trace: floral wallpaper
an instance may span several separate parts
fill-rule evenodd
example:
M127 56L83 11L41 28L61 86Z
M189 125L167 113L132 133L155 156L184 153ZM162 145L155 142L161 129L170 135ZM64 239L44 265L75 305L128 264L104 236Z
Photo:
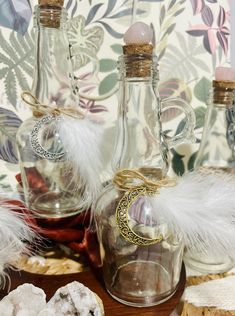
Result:
M198 146L200 141L206 108L208 93L216 66L224 66L229 64L230 30L230 0L85 0L65 0L65 4L70 16L68 35L72 46L72 59L76 78L80 88L80 106L104 122L106 129L107 140L112 143L114 126L117 112L117 72L116 61L121 52L123 34L132 23L138 20L150 24L154 31L154 43L159 62L160 79L159 90L162 98L171 96L183 98L193 106L197 120L195 132L197 139L195 145L181 145L176 148L172 149L172 167L175 172L180 173L192 168ZM34 63L33 51L34 47L34 36L32 24L32 14L33 8L37 1L31 0L0 0L0 171L0 185L1 189L13 188L16 184L15 176L19 171L15 141L16 132L22 121L30 116L30 110L19 102L19 97L22 90L29 90L31 85ZM184 119L175 111L168 111L163 117L163 124L167 130L174 134L182 129L184 125Z

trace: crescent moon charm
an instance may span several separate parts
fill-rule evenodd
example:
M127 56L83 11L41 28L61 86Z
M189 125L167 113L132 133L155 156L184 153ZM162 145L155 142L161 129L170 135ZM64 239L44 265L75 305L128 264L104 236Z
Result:
M145 238L135 233L130 227L128 221L128 212L132 204L137 200L139 196L148 195L153 195L153 192L149 192L144 185L140 187L130 190L128 190L120 200L116 209L116 221L120 232L123 237L128 241L136 245L143 246L149 246L149 245L161 242L163 240L163 236L161 235L156 238Z
M30 136L30 139L31 145L35 153L42 158L44 158L50 160L58 160L62 158L64 156L65 152L51 152L45 149L40 143L39 138L39 134L40 130L43 126L48 124L52 122L53 121L59 121L61 118L49 115L45 116L44 116L39 120L38 120L34 126Z

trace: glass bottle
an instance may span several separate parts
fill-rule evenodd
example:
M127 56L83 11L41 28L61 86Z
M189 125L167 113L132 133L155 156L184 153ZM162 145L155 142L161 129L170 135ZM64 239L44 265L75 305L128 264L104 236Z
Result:
M57 126L57 118L52 118L48 114L42 115L33 109L33 117L28 119L22 123L17 134L17 142L18 146L20 167L25 199L28 208L34 212L36 216L48 218L57 218L70 216L81 211L82 191L79 184L79 179L73 179L73 171L70 163L62 153L63 149L61 146ZM73 81L72 65L69 52L69 45L66 28L67 20L67 13L63 6L63 0L39 0L39 5L35 6L34 17L34 26L36 31L35 52L35 63L32 87L30 92L34 96L43 104L61 107L78 107L79 101L76 86ZM32 141L34 132L38 137L37 141L45 151L37 151L33 145Z
M233 101L235 94L235 82L227 81L214 80L212 84L212 90L209 97L204 127L201 141L198 153L195 162L195 169L203 173L224 172L235 173L235 157L234 153L235 145L235 134ZM208 254L195 253L191 254L189 250L185 254L185 262L192 268L201 272L208 273L221 273L230 270L235 264L234 260L230 255L221 257L217 255L206 253Z
M160 218L156 218L151 210L151 206L146 195L140 195L129 208L128 215L128 224L134 234L147 238L158 238L159 234L163 236L163 240L157 243L143 246L128 240L122 236L117 223L117 208L126 193L111 182L104 190L95 206L95 216L101 256L103 267L103 276L106 288L112 297L125 304L138 307L156 305L166 300L173 295L179 281L184 247L181 240L181 236L173 235L165 222ZM116 135L116 143L113 156L113 167L114 171L126 168L133 170L137 170L149 180L158 181L166 176L168 169L168 144L175 144L192 138L195 121L194 113L190 107L183 102L182 107L186 114L187 122L181 135L177 135L167 143L163 138L160 119L162 108L166 109L167 104L162 104L157 91L158 75L156 55L147 53L136 53L132 55L121 55L118 62L119 74L119 106Z

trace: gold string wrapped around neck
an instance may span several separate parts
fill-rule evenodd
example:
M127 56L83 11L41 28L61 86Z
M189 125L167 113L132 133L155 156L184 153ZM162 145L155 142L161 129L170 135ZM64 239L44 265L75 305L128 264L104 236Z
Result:
M36 117L41 117L41 116L50 114L54 116L57 116L63 114L70 117L77 119L84 119L85 115L84 116L83 112L78 109L73 107L61 108L57 106L47 105L48 104L43 104L33 95L29 92L28 91L24 91L21 93L21 97L24 102L31 107L33 111L33 115Z
M113 184L122 190L126 191L134 189L140 187L145 187L150 191L154 192L158 192L161 187L168 187L175 186L176 184L176 180L167 178L162 179L155 181L150 180L142 174L142 173L135 169L122 169L115 173L113 180Z
M129 210L136 201L140 196L151 196L159 193L160 187L168 187L176 185L176 180L166 178L155 181L150 180L143 175L139 170L133 169L124 169L119 171L114 175L113 182L118 188L125 191L125 192L119 201L116 210L116 223L121 235L129 242L139 246L149 246L153 244L161 242L164 239L162 234L154 238L147 238L140 235L135 232L129 224Z

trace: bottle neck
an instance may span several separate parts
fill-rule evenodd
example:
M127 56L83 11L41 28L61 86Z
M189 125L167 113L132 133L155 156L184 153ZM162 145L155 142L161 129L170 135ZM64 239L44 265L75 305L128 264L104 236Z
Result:
M36 6L34 14L34 24L36 32L35 45L35 64L33 80L31 92L43 103L56 105L61 107L66 106L74 106L78 105L77 89L73 81L72 63L70 58L69 45L66 26L67 22L67 13L64 8L52 7L44 7Z
M195 164L196 168L202 167L213 168L235 168L235 157L234 153L235 145L235 130L233 108L234 90L230 87L226 87L222 86L216 82L213 82L213 88L210 95L208 105L202 137L199 150Z
M43 27L47 28L62 29L66 29L67 18L67 14L66 10L62 7L50 6L45 5L41 6L35 6L34 19L34 25L38 27L39 28L43 28Z
M167 149L161 134L161 123L159 118L160 114L160 102L157 90L158 74L157 69L156 56L148 56L147 60L141 55L129 56L121 56L118 61L119 75L119 106L116 133L116 143L113 158L113 166L114 170L125 168L130 168L144 170L160 170L157 172L146 171L148 175L159 174L159 172L163 175L167 172Z
M121 81L129 81L129 82L133 81L146 82L148 81L156 84L159 79L159 76L157 58L155 55L149 54L134 54L130 55L124 55L120 56L118 61L119 79Z

